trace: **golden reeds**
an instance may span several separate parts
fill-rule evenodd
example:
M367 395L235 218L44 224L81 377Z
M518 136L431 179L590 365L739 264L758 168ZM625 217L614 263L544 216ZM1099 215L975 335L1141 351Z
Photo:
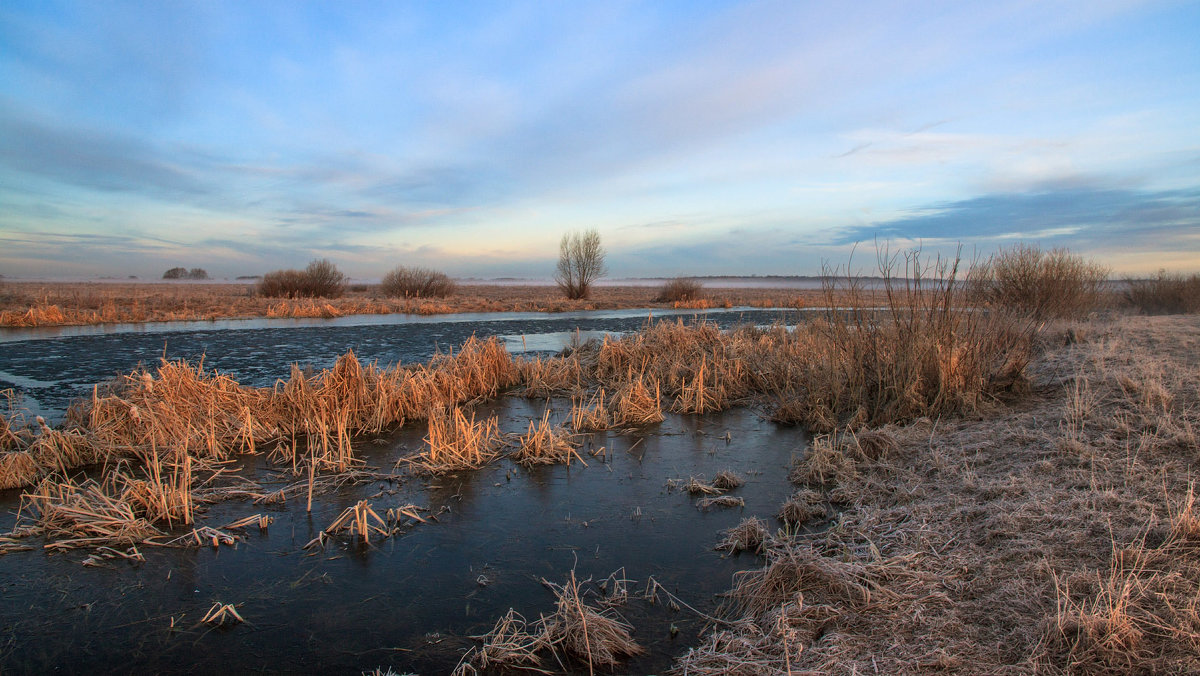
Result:
M425 439L427 449L412 462L416 465L428 471L440 473L481 467L495 457L501 440L498 430L498 420L494 417L477 422L473 411L468 415L456 406L451 412L439 408L430 413L428 421L428 434Z
M517 447L510 455L516 462L526 465L554 464L563 463L569 465L573 457L586 466L587 464L577 452L579 444L566 430L556 430L549 422L550 412L547 410L539 422L530 421L528 432L518 437L516 443Z
M574 572L572 570L566 583L558 585L542 580L556 595L556 609L553 614L542 619L545 640L552 650L587 664L590 672L596 667L612 667L618 665L621 659L641 654L645 650L631 637L631 627L609 610L599 610L582 602Z

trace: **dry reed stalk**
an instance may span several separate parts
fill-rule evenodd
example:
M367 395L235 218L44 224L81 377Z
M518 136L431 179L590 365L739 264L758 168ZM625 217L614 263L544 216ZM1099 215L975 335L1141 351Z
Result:
M372 533L384 538L391 536L392 530L388 523L376 513L367 500L361 500L356 505L347 508L326 528L315 538L305 545L305 549L324 545L327 536L348 532L352 537L356 537L369 544Z
M681 486L689 495L715 495L723 492L719 488L696 477L690 477L687 481L682 483ZM681 485L675 480L668 481L668 487L673 488L677 485Z
M234 546L240 537L208 526L200 526L185 534L161 544L168 547L181 547L185 548L211 546L216 549L223 545Z
M245 622L244 618L239 614L236 608L233 604L223 604L217 600L212 606L203 618L201 619L201 623L216 627L220 627L231 626Z
M266 531L270 523L274 522L274 518L268 515L258 514L254 514L235 521L221 527L225 530L237 530L255 526L262 531Z
M15 488L32 484L44 473L42 468L34 459L30 452L23 450L18 451L10 451L0 454L0 490Z
M590 672L596 667L615 667L621 659L641 654L645 650L632 639L630 626L619 618L610 610L598 610L582 602L574 572L571 571L568 581L561 586L542 580L556 595L556 609L553 614L541 620L545 641L551 649L567 657L587 663Z
M586 466L588 465L577 452L579 444L567 431L556 431L549 421L550 412L547 410L539 422L530 421L528 433L517 438L517 449L510 454L517 462L526 465L538 465L564 463L568 465L573 457Z
M82 565L87 566L102 566L109 560L119 559L136 563L141 563L145 561L145 557L138 551L136 547L132 546L124 550L118 550L105 546L101 546L95 548L91 554L82 561Z
M742 551L749 551L757 554L762 552L770 537L766 527L766 523L757 517L751 517L742 520L738 525L725 531L725 537L714 548L735 553Z
M699 499L696 503L697 507L702 510L707 510L713 507L720 507L724 508L737 507L744 507L745 503L744 498L731 496L718 496L716 497L708 497Z

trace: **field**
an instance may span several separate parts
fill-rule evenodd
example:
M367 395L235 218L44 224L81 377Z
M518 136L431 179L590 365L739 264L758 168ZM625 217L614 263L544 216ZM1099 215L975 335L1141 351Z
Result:
M924 285L892 284L871 298L851 290L811 298L812 304L848 303L795 326L718 328L665 321L551 356L512 357L497 340L474 339L423 364L364 364L350 351L320 373L296 368L272 387L246 385L196 364L169 360L124 375L76 403L56 427L13 411L1 432L0 483L18 493L20 515L0 542L0 567L82 562L127 580L160 568L164 548L260 549L244 532L290 523L291 538L261 540L282 558L316 556L316 566L288 570L301 588L331 573L347 577L321 584L388 599L388 590L355 582L413 550L427 566L437 547L528 548L528 562L501 570L460 566L484 591L499 578L537 576L545 595L515 585L501 598L479 591L445 594L468 607L468 622L456 624L419 648L370 633L349 639L340 664L466 674L525 667L557 672L664 671L681 674L844 673L1193 673L1200 669L1200 526L1193 481L1200 421L1200 317L1143 317L1107 311L1084 320L1045 319L997 306L978 312L943 267ZM178 637L212 656L275 627L270 604L292 601L284 579L266 591L247 586L248 599L205 598L205 609L170 609L131 620L119 600L87 602L87 586L72 582L69 597L157 636L146 651L185 654ZM621 540L646 536L642 519L670 533L712 528L708 543L622 548ZM45 621L3 615L15 637L59 636ZM471 510L470 503L526 494L544 502ZM14 639L0 656L46 666ZM712 597L712 570L727 576L721 597ZM433 569L399 567L392 573L407 580ZM422 556L421 538L448 538ZM364 623L366 608L354 601L347 611ZM200 553L172 557L177 567ZM693 553L666 565L675 550ZM362 571L339 567L348 556ZM515 522L493 523L513 509ZM438 580L444 590L463 579Z
M555 286L464 284L450 297L429 299L387 298L376 287L354 286L342 298L294 299L257 296L254 284L165 282L131 283L33 282L7 281L0 290L0 326L41 326L269 317L336 317L350 315L402 313L430 315L467 312L554 312L652 307L810 307L822 303L821 289L751 288L706 288L702 298L684 303L657 302L658 288L638 286L596 286L589 300L566 300Z

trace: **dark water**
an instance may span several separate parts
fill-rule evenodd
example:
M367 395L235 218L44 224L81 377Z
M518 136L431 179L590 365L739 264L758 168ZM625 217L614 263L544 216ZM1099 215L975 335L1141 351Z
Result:
M383 665L424 674L448 674L476 635L485 633L511 606L530 619L553 611L554 600L539 579L562 583L570 571L600 580L623 568L632 593L643 589L650 575L688 604L711 614L734 572L760 563L751 555L729 557L712 550L720 531L753 514L777 525L772 516L788 495L787 468L806 441L801 433L762 421L751 412L743 410L705 416L674 416L637 434L601 433L588 436L583 452L589 464L525 469L504 460L482 470L429 479L371 483L324 496L307 515L303 499L267 509L244 502L219 503L201 518L214 527L260 511L276 517L265 534L251 528L246 542L220 549L178 550L142 546L145 564L114 563L110 568L81 567L85 553L14 552L0 558L0 664L4 673L307 672L356 673ZM672 658L694 643L703 621L686 609L671 611L663 598L656 604L634 599L618 610L635 628L634 637L651 652L620 667L618 673L652 673L669 668ZM301 548L343 510L367 497L378 512L410 502L440 514L436 523L418 524L406 533L365 547L340 538L315 555ZM668 489L667 481L699 474L710 478L724 468L746 477L748 483L730 494L745 498L745 508L700 510L686 493ZM568 415L569 403L505 399L479 413L496 412L504 431L522 431L550 405L557 420ZM423 429L409 428L360 449L371 464L386 467L420 447ZM247 623L228 629L211 629L197 623L214 602L235 603ZM17 491L0 492L0 531L12 528ZM606 462L585 453L602 445L608 450Z
M540 580L562 583L570 572L600 580L621 569L634 594L652 577L686 603L711 614L735 571L761 564L753 555L724 556L712 549L722 531L750 515L772 519L789 492L787 469L808 441L801 431L773 426L746 409L705 416L675 416L635 434L601 433L586 437L584 466L525 469L503 459L482 470L441 477L377 481L317 498L309 515L302 499L271 507L236 501L216 504L200 517L200 525L219 526L260 511L276 518L265 533L252 528L236 547L179 550L141 546L146 563L83 568L84 551L50 554L39 550L0 555L0 673L357 673L380 666L424 674L448 674L466 649L511 607L532 620L553 610L554 598ZM206 366L233 374L241 382L265 386L286 375L292 361L324 368L347 349L381 363L421 361L471 336L506 336L512 350L556 350L577 331L613 332L639 329L646 316L609 313L602 316L496 317L467 321L199 330L44 337L0 342L0 384L13 385L52 416L97 382L161 357L204 358ZM672 611L662 598L655 604L635 599L618 609L649 654L623 664L616 673L657 673L694 643L704 621L688 610ZM412 502L439 518L367 547L339 538L317 553L302 548L345 509L366 497L378 512ZM686 493L667 489L667 481L700 474L709 478L727 468L747 478L747 484L731 493L747 500L744 508L700 510ZM425 431L422 426L401 429L379 440L363 440L357 451L371 465L390 472L398 459L419 451ZM503 432L521 432L549 406L554 420L566 418L570 403L505 398L477 412L498 414ZM795 322L795 311L707 312L719 324ZM215 630L198 622L215 601L237 604L246 624ZM273 490L286 483L261 456L247 457L243 471ZM0 493L0 533L13 528L21 492ZM608 450L605 461L585 454L602 446Z
M456 348L471 336L509 336L512 351L558 351L565 338L577 332L631 332L643 326L651 315L643 310L550 315L534 313L452 315L432 318L403 315L349 317L332 320L250 320L219 322L186 322L149 325L146 331L118 330L111 327L54 327L50 329L0 329L0 389L13 388L24 397L24 406L32 412L56 420L72 399L90 394L93 385L134 370L139 364L155 366L161 358L203 360L206 368L228 373L244 385L267 386L287 376L292 362L325 369L339 356L352 348L361 359L385 365L426 361L438 350ZM742 323L794 323L801 312L794 310L737 310L673 312L666 319L689 321L704 319L727 327Z

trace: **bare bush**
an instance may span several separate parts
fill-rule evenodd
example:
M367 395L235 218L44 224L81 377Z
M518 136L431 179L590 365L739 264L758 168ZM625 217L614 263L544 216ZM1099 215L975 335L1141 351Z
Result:
M569 233L564 235L560 243L560 254L554 280L569 300L589 298L591 287L594 282L608 273L605 264L606 253L601 243L599 234L594 228L580 233Z
M386 296L420 298L445 297L453 294L456 289L455 283L445 274L439 271L420 267L410 267L400 266L387 273L383 278L381 284L381 290Z
M695 300L700 298L703 287L698 280L687 278L674 278L664 284L654 302L674 302Z
M1132 307L1145 314L1179 314L1200 312L1200 273L1188 276L1178 273L1168 273L1161 269L1154 278L1140 280L1128 279L1125 295L1127 301Z
M1098 306L1109 271L1107 267L1060 249L1045 251L1033 245L1019 244L1009 249L1003 249L982 264L975 266L968 278L968 289L974 302L995 308L1020 311L1038 319L1082 317Z
M207 271L201 268L192 268L191 270L181 267L175 267L165 271L161 279L181 279L204 280L209 278Z
M305 270L280 270L265 274L258 285L258 291L261 296L294 298L303 297L315 297L336 298L343 294L345 287L345 277L329 259L311 261Z

